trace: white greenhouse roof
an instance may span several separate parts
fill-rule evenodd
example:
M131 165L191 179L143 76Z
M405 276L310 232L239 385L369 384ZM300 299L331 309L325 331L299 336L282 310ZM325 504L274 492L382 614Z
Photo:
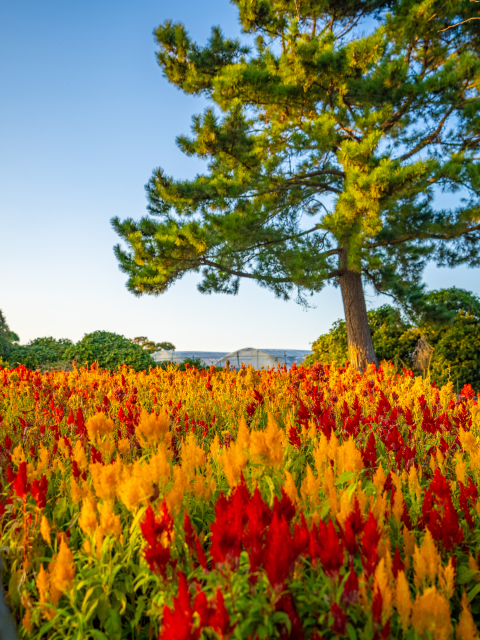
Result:
M277 364L286 365L288 369L295 363L297 365L304 361L307 355L312 352L308 350L284 349L264 349L244 348L230 353L224 356L215 365L220 367L225 366L227 359L230 365L237 369L242 365L247 366L251 365L256 368L277 366Z
M301 364L311 352L310 350L287 349L265 349L243 348L230 353L224 352L196 351L179 351L159 350L153 354L153 358L157 363L172 362L174 363L181 362L188 358L199 358L205 366L213 365L220 367L224 367L228 359L230 366L236 369L240 369L242 365L249 366L259 369L263 367L267 368L279 365L286 365L288 369L294 364Z
M213 365L227 353L225 352L197 351L182 351L160 350L153 354L153 358L157 363L170 362L181 362L188 358L193 358L191 359L199 358L204 365Z

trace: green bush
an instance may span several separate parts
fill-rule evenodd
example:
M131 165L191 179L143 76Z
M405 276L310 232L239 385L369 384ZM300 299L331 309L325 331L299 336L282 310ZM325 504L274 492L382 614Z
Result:
M132 366L135 371L144 370L156 365L150 354L139 345L121 335L104 331L96 331L85 335L83 339L76 344L70 346L66 349L65 356L69 361L75 360L78 365L83 365L87 362L91 364L97 360L101 367L106 369L115 370L124 364Z
M15 366L19 363L32 370L39 369L48 369L52 367L56 368L60 367L65 368L69 363L66 353L67 349L73 346L72 341L67 339L56 339L52 337L35 338L26 345L13 345L9 359L11 366Z
M462 289L451 288L433 291L426 295L424 313L411 322L401 316L399 311L388 305L367 312L374 346L379 361L391 360L399 370L404 366L413 370L415 349L421 336L425 337L429 345L434 348L429 371L432 380L441 386L451 380L460 390L464 384L469 383L478 391L480 387L480 299L471 293ZM342 364L348 360L348 351L346 325L345 320L337 320L329 333L320 336L312 345L313 352L306 360L306 364L317 362L328 363L334 360Z

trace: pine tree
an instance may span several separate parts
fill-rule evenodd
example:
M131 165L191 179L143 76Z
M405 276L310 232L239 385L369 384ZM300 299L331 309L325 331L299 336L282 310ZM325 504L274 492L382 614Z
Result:
M193 43L183 25L166 22L154 32L159 45L158 62L168 80L186 93L207 96L213 105L193 119L192 135L176 139L182 152L207 160L207 171L191 180L174 180L159 167L147 185L149 215L139 221L112 219L113 226L128 248L114 247L121 268L128 276L128 287L134 294L160 294L188 271L201 271L200 292L237 293L241 277L252 279L286 300L295 293L299 302L307 304L307 294L320 291L328 281L341 287L351 363L358 369L377 361L369 329L363 288L365 281L414 309L423 299L422 270L429 260L444 266L479 265L480 211L480 176L478 157L480 142L480 117L478 113L480 39L475 20L444 30L474 14L471 2L426 0L235 0L245 41L226 39L217 26L205 48ZM459 191L465 197L456 208L442 208L441 193Z

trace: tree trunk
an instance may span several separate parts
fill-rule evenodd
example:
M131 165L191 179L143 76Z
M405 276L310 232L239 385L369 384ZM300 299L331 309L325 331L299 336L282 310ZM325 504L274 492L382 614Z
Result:
M364 371L367 365L371 363L378 365L377 359L373 345L371 334L369 326L362 282L360 274L354 271L348 270L343 264L343 273L339 277L345 314L350 362L352 367L359 371ZM345 259L341 261L345 264Z

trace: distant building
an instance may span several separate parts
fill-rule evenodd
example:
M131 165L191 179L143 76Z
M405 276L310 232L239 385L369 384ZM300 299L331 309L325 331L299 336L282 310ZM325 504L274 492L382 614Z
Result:
M257 369L275 367L278 365L285 365L289 370L293 364L300 365L312 351L306 350L278 349L264 349L244 348L225 355L215 364L219 367L225 367L227 359L230 365L236 369L241 369L242 362L246 366L250 365Z
M285 365L289 370L293 364L300 365L312 351L306 350L278 349L262 349L244 348L230 353L222 352L192 351L179 351L159 350L153 354L153 359L159 364L167 362L176 363L182 363L186 358L199 359L205 367L212 365L219 367L225 367L228 359L229 366L239 370L242 365L247 366L251 365L256 369L276 367L278 365Z
M226 355L226 352L194 351L171 351L162 349L152 354L153 359L159 364L167 362L180 363L189 358L196 359L198 358L204 366L216 365L216 362Z

